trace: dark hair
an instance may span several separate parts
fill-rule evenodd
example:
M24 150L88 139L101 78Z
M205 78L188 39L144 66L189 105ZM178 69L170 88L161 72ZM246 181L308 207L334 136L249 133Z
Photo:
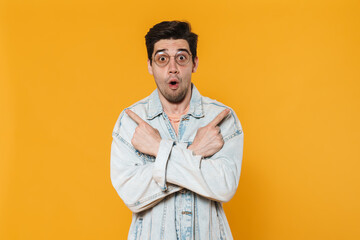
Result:
M186 22L176 21L164 21L157 24L152 27L148 32L145 37L148 56L151 64L152 62L152 55L154 50L154 46L157 41L164 39L183 39L187 41L189 45L192 56L192 60L194 61L197 54L197 41L198 37L197 34L191 32L191 28L190 24Z

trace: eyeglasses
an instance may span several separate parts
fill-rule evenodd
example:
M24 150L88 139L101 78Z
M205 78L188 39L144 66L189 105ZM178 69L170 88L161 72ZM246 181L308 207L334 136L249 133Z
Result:
M171 56L169 55L165 52L157 52L153 58L154 62L160 67L164 67L170 62L170 58L173 57L175 58L175 62L180 65L183 66L184 66L189 63L191 55L191 54L186 51L178 51L175 56Z

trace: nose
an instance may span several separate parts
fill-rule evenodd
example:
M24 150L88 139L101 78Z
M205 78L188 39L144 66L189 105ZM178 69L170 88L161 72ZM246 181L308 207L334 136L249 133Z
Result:
M168 68L168 72L172 74L177 74L178 72L178 66L175 60L175 58L171 57L169 63Z

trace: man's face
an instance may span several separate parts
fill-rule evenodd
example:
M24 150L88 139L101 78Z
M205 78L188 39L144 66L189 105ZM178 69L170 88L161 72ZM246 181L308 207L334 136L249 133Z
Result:
M152 58L153 60L151 65L148 59L148 69L150 74L154 76L155 81L160 94L167 100L172 103L180 103L189 93L191 96L191 77L192 73L196 71L198 64L198 58L196 57L194 63L192 60L192 56L190 56L190 60L187 64L183 65L178 64L175 59L175 55L181 51L186 51L191 55L188 42L183 39L165 39L159 41L155 43ZM162 67L157 65L154 60L156 55L162 53L166 54L171 57L167 65ZM181 57L177 59L181 59Z

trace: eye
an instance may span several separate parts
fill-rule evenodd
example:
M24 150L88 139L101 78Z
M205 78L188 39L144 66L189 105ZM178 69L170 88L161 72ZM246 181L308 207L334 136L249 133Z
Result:
M165 57L167 56L160 56L158 60L161 62L165 62L167 58Z
M155 62L160 65L163 66L161 65L166 65L169 60L169 56L167 54L163 53L159 53L155 55Z
M185 53L180 53L178 54L177 54L176 58L179 63L187 63L188 59L189 59L189 55Z

